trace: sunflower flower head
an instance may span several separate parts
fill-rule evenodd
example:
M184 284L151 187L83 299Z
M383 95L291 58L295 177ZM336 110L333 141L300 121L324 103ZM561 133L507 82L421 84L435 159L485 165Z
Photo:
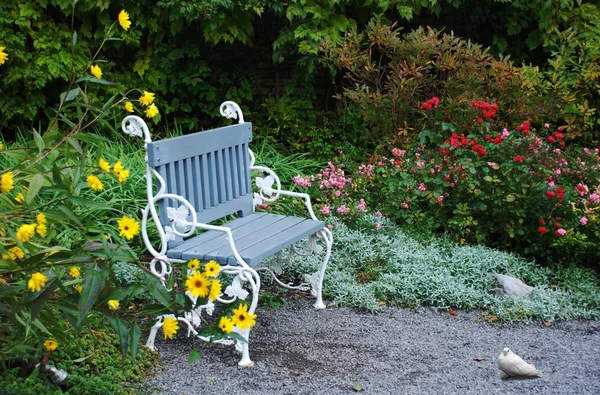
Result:
M129 19L129 14L124 10L122 10L119 14L118 16L118 20L121 27L126 31L130 28L131 24L131 22Z
M4 194L8 193L9 192L14 188L14 183L13 174L12 172L8 172L3 174L0 178L0 192Z
M110 172L111 168L110 164L102 158L99 158L98 165L100 169L108 173Z
M130 217L124 216L119 220L117 221L120 232L119 235L124 237L128 240L130 240L135 236L139 234L140 230L140 224L134 219Z
M166 317L163 322L162 329L163 329L164 339L173 339L173 335L176 333L179 328L178 326L178 322L174 317L170 316L171 317Z
M124 107L126 111L131 113L134 112L133 104L129 101L125 103Z
M216 261L212 260L206 264L205 269L205 274L209 277L217 277L220 272L220 266Z
M188 268L193 271L197 270L199 267L200 263L198 259L191 259L187 264Z
M97 65L93 65L90 67L90 71L93 76L99 79L102 77L102 72L101 68Z
M234 325L232 321L232 320L227 317L221 317L220 321L219 322L219 327L223 333L229 333L233 331L233 327Z
M222 291L221 292L222 288L221 282L217 279L211 281L210 291L208 297L209 300L214 301L221 295Z
M149 118L151 118L155 117L159 113L158 109L155 104L150 104L148 108L144 111L146 116Z
M21 225L17 232L17 237L19 241L23 243L28 241L33 237L35 232L36 224L25 224Z
M53 339L49 339L44 342L44 347L49 351L53 351L57 349L58 345L58 343Z
M0 65L3 65L7 59L8 57L8 55L4 52L5 46L0 46Z
M94 175L88 175L87 179L87 183L89 187L95 191L102 191L103 187L102 183L98 177Z
M119 307L119 300L109 300L108 303L109 309L112 310L117 310Z
M46 279L47 281L47 276L39 272L37 272L32 274L28 282L28 288L33 292L39 292L45 285Z
M234 325L236 325L240 330L248 329L255 325L255 321L256 315L248 313L248 304L241 304L238 308L233 310L233 316L231 319Z
M191 293L192 297L206 297L209 292L208 288L209 284L209 281L204 274L199 272L200 271L195 271L192 276L188 276L185 282L186 290Z

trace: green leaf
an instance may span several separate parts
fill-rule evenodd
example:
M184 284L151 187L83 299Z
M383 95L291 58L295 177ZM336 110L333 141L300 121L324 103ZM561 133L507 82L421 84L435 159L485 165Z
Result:
M140 310L139 310L138 314L142 316L147 316L145 315L153 316L160 315L165 313L168 312L168 308L160 304L152 304L145 306Z
M27 203L30 203L40 190L41 189L43 185L45 180L43 175L39 173L36 173L31 179L29 184L29 188L27 192L26 197L25 199Z
M148 272L144 272L146 280L146 285L147 285L151 295L162 304L165 306L169 306L171 303L171 294L167 290L161 281L155 276Z
M104 288L106 284L106 280L102 277L93 273L92 271L88 271L84 277L83 281L82 290L79 301L79 316L77 324L79 326L83 321L87 313L95 303ZM98 271L98 265L95 265L94 269Z
M76 149L80 155L83 155L83 150L81 146L77 140L71 137L68 137L67 139L68 143Z
M73 48L77 47L76 46L77 40L77 32L75 31L73 31L72 44Z
M231 332L227 334L227 337L231 338L235 340L237 340L243 343L246 343L246 339L243 336L236 332Z
M108 210L112 209L111 208L111 207L105 204L103 204L93 200L79 197L75 196L71 196L68 200L81 206L85 207L98 208Z
M509 202L514 202L516 198L515 197L513 194L509 194L506 198L506 201Z
M196 349L192 349L190 352L188 359L188 363L191 364L195 362L201 358L202 356L202 355L200 351Z
M36 319L31 323L43 332L50 336L52 336L52 333L44 326L42 322L37 319Z
M132 362L135 363L136 353L137 355L139 341L141 336L141 330L136 320L134 319L131 326L129 334L129 338L130 354Z
M43 139L39 133L34 129L33 130L34 140L40 154L44 149L45 147L45 143Z
M84 81L101 84L108 85L115 85L114 83L107 80L101 79L99 79L94 76L85 76L78 78L75 82L75 83L84 82Z
M486 176L485 175L484 180L488 182L492 182L493 180L494 179L490 176Z
M52 296L57 287L56 282L56 278L53 278L47 285L45 289L41 292L39 294L33 301L31 309L31 318L36 319L39 314L48 301Z
M64 205L60 205L59 207L58 205L58 209L64 213L67 217L78 225L82 226L81 222L80 221L77 217L69 208Z
M121 318L109 315L105 315L107 319L113 328L117 333L119 335L122 354L124 358L126 358L129 341L128 337L127 328L124 322Z
M59 98L60 102L61 103L71 101L75 99L82 91L79 87L78 87L65 92L61 93Z

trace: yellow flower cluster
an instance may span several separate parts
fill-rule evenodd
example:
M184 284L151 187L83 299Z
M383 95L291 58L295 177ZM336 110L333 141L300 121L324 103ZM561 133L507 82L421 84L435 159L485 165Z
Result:
M157 107L154 102L155 94L147 91L143 91L142 95L138 99L141 104L147 107L144 111L145 115L149 118L152 118L159 114L159 111ZM134 107L131 101L127 101L124 105L125 110L130 113L134 112Z
M22 249L16 246L14 247L13 247L8 250L8 254L2 254L2 259L5 260L10 260L23 259L24 255L24 253Z
M194 297L208 297L209 300L215 301L221 294L222 285L218 279L209 279L213 277L217 277L220 271L220 265L213 260L209 261L206 265L203 272L198 271L199 265L199 259L193 259L188 262L188 268L194 272L186 278L185 284L186 289Z
M101 68L97 65L93 65L90 67L90 71L93 76L99 79L102 77L102 72Z
M128 178L130 173L129 170L124 169L121 161L116 162L112 167L107 161L106 162L103 158L99 158L98 166L102 170L107 173L111 173L111 166L112 168L112 173L117 179L121 183L125 182ZM102 191L104 185L101 181L98 176L91 174L87 176L87 183L90 188L97 192Z
M220 329L225 333L229 333L232 332L234 326L237 326L240 330L249 329L255 325L256 314L248 313L248 304L243 303L238 306L238 308L233 310L233 316L229 318L230 317L221 317L219 324Z
M4 173L0 178L0 192L4 194L6 194L11 191L14 187L14 176L12 171L10 172Z
M109 309L113 310L117 310L119 307L119 300L109 300L108 303Z
M39 292L45 285L46 279L47 281L47 276L39 272L37 272L32 274L28 282L28 288L33 292Z

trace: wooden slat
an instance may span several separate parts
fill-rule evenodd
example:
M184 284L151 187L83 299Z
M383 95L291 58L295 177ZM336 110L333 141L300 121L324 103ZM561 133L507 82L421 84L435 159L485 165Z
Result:
M223 236L225 233L218 231L207 231L195 237L188 239L181 245L169 251L170 257L180 259L182 252L188 250L196 248L201 245L209 243L216 238ZM238 231L248 226L252 229L254 221L259 221L264 217L268 215L272 215L274 214L260 213L255 213L245 217L241 217L227 223L227 227L231 228L233 235L243 234Z
M233 186L235 183L232 177L232 166L231 157L230 153L231 147L223 149L223 156L225 165L224 167L225 177L226 199L230 201L233 197Z
M289 228L281 230L279 233L273 234L260 240L257 240L248 247L242 250L240 254L248 264L254 266L258 264L264 259L284 249L302 239L322 229L325 223L319 221L315 221L306 219L302 222L298 223ZM226 260L230 264L236 264L235 258L231 256ZM237 240L236 247L237 249Z
M184 163L185 183L186 193L186 197L194 207L198 207L197 202L196 195L195 186L197 182L193 176L192 164L193 158L187 158L183 161Z
M217 186L216 186L218 198L218 202L219 204L223 203L227 201L225 186L227 180L225 179L224 166L226 165L224 161L223 154L222 150L217 150L215 152L216 172L215 170L216 176Z
M202 184L201 180L200 159L199 155L192 158L192 177L194 181L195 179L194 187L196 199L194 206L196 210L200 211L204 209L204 202Z
M199 132L149 143L147 144L148 164L153 167L214 151L238 144L247 143L252 141L251 123L243 123L224 127L202 132Z
M241 148L240 169L240 182L242 193L250 193L251 191L250 175L249 164L249 153L248 144L242 144Z
M202 210L206 210L210 208L211 204L210 203L210 191L208 165L208 160L206 155L201 155L201 164L202 176L200 181L203 193L203 205ZM197 209L200 210L200 208Z

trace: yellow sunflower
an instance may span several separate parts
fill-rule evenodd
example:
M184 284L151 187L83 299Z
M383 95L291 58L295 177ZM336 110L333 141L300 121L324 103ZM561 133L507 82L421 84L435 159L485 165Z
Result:
M127 240L131 240L135 236L139 234L140 230L140 224L134 219L130 217L124 216L123 215L122 219L118 220L118 226L120 231L119 235L124 236Z
M119 307L119 300L109 300L108 303L109 309L113 310L117 310Z
M189 269L194 271L198 269L200 263L198 259L193 259L189 261L187 265Z
M221 295L222 286L219 280L217 279L211 281L211 285L210 290L208 297L209 300L214 301L218 298L217 297Z
M134 112L133 104L129 101L125 103L124 107L126 111L131 113Z
M53 351L57 349L58 345L58 343L53 339L48 339L50 340L46 340L44 343L45 348L49 351Z
M221 317L219 324L219 327L224 333L228 333L232 332L234 324L233 323L230 318L225 317Z
M120 24L122 28L126 31L130 28L131 22L129 19L129 14L124 10L123 10L119 13L118 18L119 24Z
M144 111L146 116L149 118L153 118L155 116L159 114L158 108L157 108L155 104L150 104L148 108Z
M205 274L209 277L217 277L220 271L220 266L216 261L212 260L206 264L205 269Z
M173 339L173 335L177 332L178 328L178 321L173 317L166 317L163 322L162 328L163 330L164 337L165 339L170 338L168 339Z
M248 308L248 304L241 304L238 308L233 310L233 316L231 319L234 325L243 330L248 329L255 325L256 314L251 314L247 312Z
M3 65L8 57L8 53L7 55L4 51L4 49L7 47L3 46L0 46L0 65Z
M90 71L92 75L99 79L100 79L102 75L102 71L100 67L97 65L93 65L90 67Z
M185 282L186 290L190 292L194 297L206 297L209 293L208 289L209 281L204 274L197 271L195 271L192 276L188 276Z

